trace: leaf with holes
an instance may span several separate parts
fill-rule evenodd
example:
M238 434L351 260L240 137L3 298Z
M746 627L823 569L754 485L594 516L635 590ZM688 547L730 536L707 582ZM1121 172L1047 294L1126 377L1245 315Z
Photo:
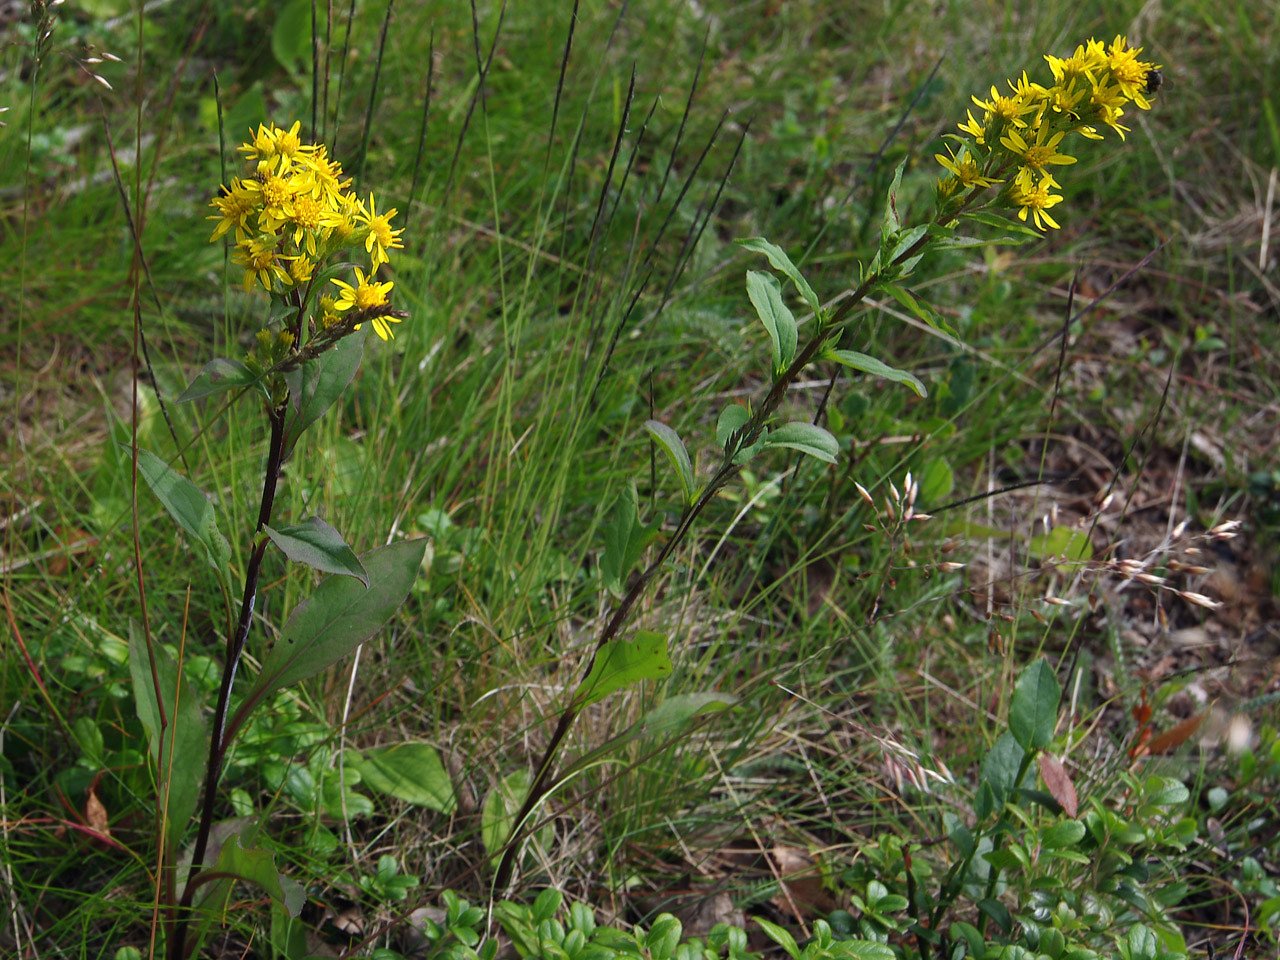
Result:
M615 640L605 643L596 655L592 668L580 687L575 698L575 706L580 709L598 701L619 689L649 679L656 679L670 675L673 668L667 652L665 635L640 629L633 640Z

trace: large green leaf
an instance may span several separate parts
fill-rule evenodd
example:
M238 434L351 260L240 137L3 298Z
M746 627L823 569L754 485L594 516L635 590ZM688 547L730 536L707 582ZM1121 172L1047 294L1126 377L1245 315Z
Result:
M290 392L289 411L285 429L286 451L291 451L301 434L321 417L338 398L354 378L362 357L365 334L355 333L341 339L334 347L318 357L285 374L285 380Z
M603 528L605 548L600 561L601 573L606 588L618 595L624 589L627 576L638 561L644 550L656 536L658 531L656 526L648 526L638 521L637 493L633 485L628 484L615 503Z
M677 474L686 503L691 504L695 501L697 494L691 460L683 442L675 430L657 420L649 420L645 422L645 428L663 449Z
M574 703L580 708L599 701L618 689L644 680L661 678L670 674L673 668L666 649L666 637L653 631L639 630L633 640L615 640L607 642L598 652L591 670L580 687Z
M782 298L780 285L772 274L754 271L746 271L746 284L748 295L771 339L773 368L774 374L779 374L790 365L795 356L798 339L798 327L794 317Z
M233 389L253 386L261 382L261 377L241 361L224 358L216 358L207 364L178 398L178 402L187 402L219 394Z
M807 422L795 421L783 425L771 431L762 441L765 448L787 447L815 457L829 463L836 463L840 448L839 443L833 435L823 428Z
M297 917L306 899L305 889L298 883L280 874L275 867L273 855L265 849L244 845L244 835L236 835L228 839L222 846L217 860L213 867L194 878L197 883L231 878L255 885L267 893L270 898L286 910L290 917Z
M271 49L277 61L291 73L306 73L310 71L312 56L312 18L313 0L290 0L278 7L271 35ZM324 35L326 3L315 4L318 30Z
M985 756L980 769L978 801L975 806L977 814L981 818L1001 807L1017 783L1017 776L1026 753L1012 734L1006 731L996 741Z
M763 254L774 268L785 274L816 315L821 314L821 305L816 294L784 250L762 237L737 240L738 244L746 249Z
M1009 709L1009 729L1015 739L1025 750L1042 749L1051 743L1056 723L1061 690L1053 670L1045 658L1041 658L1022 672L1016 684Z
M425 743L410 742L393 744L369 750L353 765L361 774L362 786L397 798L409 803L447 814L454 810L456 801L452 783L435 748Z
M265 527L265 531L275 545L280 548L290 560L307 564L323 572L351 576L368 586L368 575L357 557L336 529L318 517L312 517L299 524L279 528Z
M200 489L150 451L138 449L138 469L147 484L173 518L202 549L209 563L217 569L225 571L230 559L230 546L218 528L212 504Z
M388 621L407 596L419 570L427 542L426 538L391 544L367 553L360 559L369 577L369 587L348 576L331 576L322 581L311 596L294 609L275 644L265 658L257 679L228 726L228 742L256 705L276 691L314 676L352 652L357 646L370 638Z
M173 850L181 840L195 810L208 750L208 738L199 703L174 659L158 642L151 645L155 668L153 672L146 639L141 629L130 623L128 655L136 712L147 734L152 759L156 765L158 804L166 823L168 846Z
M922 398L927 396L927 391L922 382L913 375L905 371L892 367L869 355L851 350L830 350L823 357L855 370L905 385Z

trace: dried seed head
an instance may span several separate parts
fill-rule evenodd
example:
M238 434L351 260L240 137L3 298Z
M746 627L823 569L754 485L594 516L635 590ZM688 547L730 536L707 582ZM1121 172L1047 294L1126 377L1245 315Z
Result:
M870 493L860 484L855 481L854 485L860 497L870 506L874 508L875 506L875 502Z
M1218 610L1223 604L1219 601L1214 600L1206 595L1191 591L1175 591L1179 596L1191 604L1203 607L1212 610Z
M1238 529L1241 525L1241 521L1237 520L1230 520L1217 525L1208 531L1208 535L1211 539L1218 540L1225 540L1234 538Z

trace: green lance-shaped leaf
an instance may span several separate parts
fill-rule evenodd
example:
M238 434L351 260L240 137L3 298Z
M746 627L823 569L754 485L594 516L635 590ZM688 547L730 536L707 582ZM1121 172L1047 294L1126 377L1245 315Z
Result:
M771 274L747 270L746 283L748 295L771 339L773 370L775 374L780 374L790 365L795 356L798 339L798 327L794 317L782 298L780 283Z
M773 267L788 277L799 293L816 315L821 315L821 305L818 297L784 250L762 237L737 240L737 243L746 249L763 254Z
M727 450L729 440L732 434L748 422L750 415L746 408L738 404L729 404L722 411L718 418L716 428L716 438L719 445Z
M1023 671L1018 680L1010 703L1009 720L1009 731L1025 750L1043 749L1051 743L1057 719L1061 690L1053 670L1046 659L1042 658Z
M420 568L427 542L426 538L390 544L363 555L361 561L370 581L368 589L350 576L331 576L322 581L311 596L294 609L274 645L265 658L258 677L228 725L228 743L254 708L276 691L314 676L352 652L357 646L370 638L388 621L407 596Z
M531 777L527 770L519 769L503 777L488 793L483 803L481 813L481 836L483 844L496 866L504 847L512 833L515 817L519 811L530 789ZM553 837L553 827L549 824L536 833L537 841L544 847L549 846Z
M280 874L275 867L273 856L270 852L261 848L245 845L244 834L230 837L222 846L217 860L212 868L203 872L194 879L200 883L233 878L259 887L276 903L285 909L292 918L298 916L306 899L305 889L298 883Z
M931 327L944 333L953 338L958 337L958 333L952 324L926 303L918 299L907 289L897 284L885 283L880 286L910 312ZM904 270L907 265L913 266L921 258L918 254L903 265Z
M575 707L581 708L597 702L619 689L649 679L656 679L670 675L673 668L667 652L665 635L641 629L632 640L615 640L605 643L598 652L591 670L581 685L575 698Z
M691 460L683 442L675 430L658 421L649 420L644 423L645 428L664 451L676 471L686 503L691 504L695 501L697 494Z
M319 419L339 397L353 379L361 361L365 337L364 333L355 333L341 339L335 346L314 359L284 374L290 393L290 407L285 429L286 452L290 452L304 431Z
M395 797L408 803L448 814L457 806L453 785L437 751L427 743L410 742L393 744L365 751L360 759L352 765L360 772L362 787Z
M657 526L648 526L638 521L637 492L630 483L616 501L603 528L605 548L600 560L601 572L606 588L615 593L622 593L628 573L638 561L644 550L658 534Z
M840 450L839 443L832 434L823 428L807 422L795 421L783 425L774 429L764 438L763 443L766 448L787 447L815 457L829 463L835 463Z
M230 560L230 546L218 528L212 504L201 490L158 457L146 450L138 449L138 468L145 481L170 514L186 532L202 549L211 565L220 570L225 570Z
M665 736L676 732L698 716L730 709L738 702L738 698L732 694L709 691L677 695L668 698L647 713L641 721L642 728L645 733L656 736Z
M178 402L188 402L213 396L233 389L261 385L261 377L241 361L224 358L216 358L207 364L178 398Z
M318 517L312 517L299 524L279 528L265 527L265 532L274 544L291 560L309 565L323 572L351 576L359 580L367 587L369 583L367 573L357 557L336 529Z
M128 654L136 712L147 734L152 760L157 764L158 805L166 821L168 845L172 849L177 847L196 808L208 742L206 730L199 703L172 656L158 643L151 644L155 662L154 678L144 632L130 623ZM163 707L156 696L157 684Z
M875 358L866 354L850 350L830 350L824 354L824 358L855 370L905 385L922 398L927 396L927 390L921 381L912 374L890 366Z

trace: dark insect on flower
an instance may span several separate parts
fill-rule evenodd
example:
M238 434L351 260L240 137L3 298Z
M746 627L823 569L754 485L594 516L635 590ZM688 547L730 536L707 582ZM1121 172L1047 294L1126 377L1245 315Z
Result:
M1156 94L1160 89L1163 83L1163 74L1161 70L1157 69L1150 69L1146 75L1145 88L1145 92L1150 95Z

